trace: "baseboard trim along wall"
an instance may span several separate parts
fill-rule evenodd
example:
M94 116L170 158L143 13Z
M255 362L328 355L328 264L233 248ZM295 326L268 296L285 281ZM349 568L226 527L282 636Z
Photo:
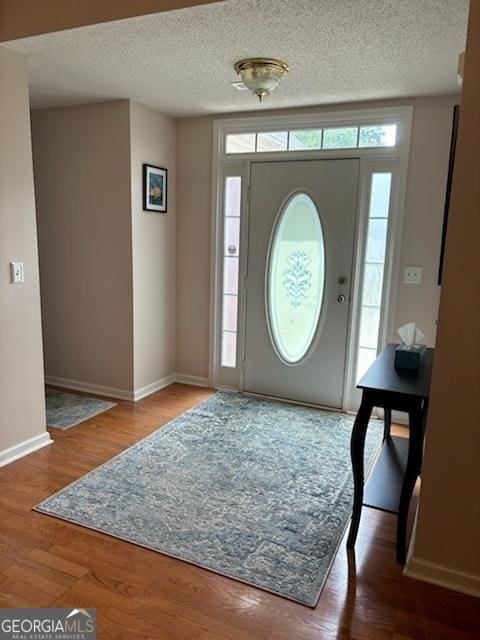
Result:
M204 387L209 387L209 382L208 378L199 377L186 374L177 373L176 375L175 373L176 381L179 383L193 386Z
M132 396L131 400L137 401L147 396L168 386L177 381L176 378L176 374L172 374L170 375L142 388L135 390Z
M409 560L404 571L405 576L433 584L469 595L480 597L480 576L466 572L460 571L448 566L425 560L412 556Z
M409 424L409 418L407 413L403 412L396 411L392 411L392 422L394 423L408 426Z
M209 387L209 380L206 378L174 373L151 384L133 391L97 385L85 382L67 379L46 375L45 382L47 385L56 386L61 388L84 392L115 399L131 401L137 401L176 382L189 385L203 387Z
M103 386L80 381L67 379L46 375L45 380L46 384L76 391L79 391L121 400L134 400L134 393L131 391Z
M52 444L53 441L47 431L43 433L26 440L1 451L0 452L0 467L4 466L16 460L25 456L46 446Z

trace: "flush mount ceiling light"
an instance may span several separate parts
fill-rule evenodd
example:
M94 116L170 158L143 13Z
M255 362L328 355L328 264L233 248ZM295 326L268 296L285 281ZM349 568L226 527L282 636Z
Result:
M269 95L278 85L283 76L287 74L289 70L289 65L285 62L281 60L270 58L249 58L238 62L233 66L240 77L243 84L262 101L263 97ZM231 83L235 85L240 83Z

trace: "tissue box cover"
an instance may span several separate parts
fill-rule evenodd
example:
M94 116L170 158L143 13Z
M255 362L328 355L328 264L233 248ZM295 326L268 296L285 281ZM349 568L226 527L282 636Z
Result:
M414 371L418 371L422 365L427 349L425 345L415 345L410 348L405 345L400 345L396 348L395 355L394 365L396 369L401 369Z

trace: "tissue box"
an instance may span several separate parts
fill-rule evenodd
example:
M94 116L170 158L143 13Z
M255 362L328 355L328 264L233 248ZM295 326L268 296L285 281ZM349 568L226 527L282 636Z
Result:
M396 348L394 364L395 369L400 369L413 371L417 371L421 368L427 349L425 345L415 345L409 348L405 345L400 345Z

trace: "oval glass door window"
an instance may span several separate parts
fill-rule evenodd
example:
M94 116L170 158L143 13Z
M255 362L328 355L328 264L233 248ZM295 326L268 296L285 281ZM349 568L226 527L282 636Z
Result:
M289 199L277 219L270 248L267 276L267 313L273 346L281 359L288 364L297 364L305 357L313 341L317 328L323 301L325 278L325 248L323 232L318 211L313 201L307 194L299 192Z

